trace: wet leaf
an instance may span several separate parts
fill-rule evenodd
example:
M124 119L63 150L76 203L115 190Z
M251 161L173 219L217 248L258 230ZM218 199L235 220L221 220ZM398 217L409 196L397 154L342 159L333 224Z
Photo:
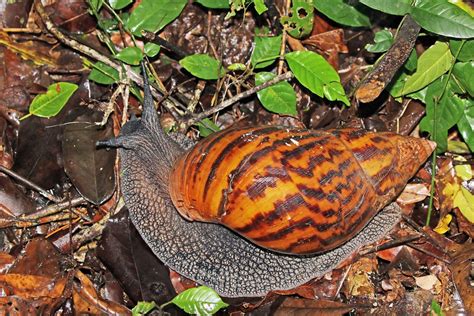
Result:
M188 1L186 0L142 0L138 6L134 9L126 23L126 27L132 31L135 35L140 35L142 31L157 32L177 17L181 12Z
M469 61L471 62L464 62L466 63L459 62L454 65L452 73L459 81L463 88L468 92L471 97L474 97L474 61Z
M110 5L112 8L117 10L121 9L125 7L133 2L132 0L108 0Z
M30 106L28 115L21 118L24 119L31 115L35 115L40 117L49 118L58 114L65 105L74 92L78 89L78 86L74 84L65 82L59 82L49 86L47 92L44 94L37 95L33 100Z
M465 103L465 107L463 112L457 124L460 133L471 151L474 152L474 102L471 98L471 100L467 100L463 101Z
M381 30L376 33L374 39L374 44L367 44L365 47L369 52L378 53L384 52L388 50L392 44L393 42L393 36L391 32L387 30Z
M115 182L114 169L116 153L114 149L96 148L96 141L113 137L113 131L111 125L107 124L102 127L94 123L100 121L101 113L89 110L65 127L62 144L65 165L64 166L66 173L82 196L92 203L99 205L108 199L113 193L115 189Z
M312 92L321 97L325 96L328 100L333 101L338 100L349 106L349 101L341 84L339 76L332 66L320 55L309 51L299 51L290 53L285 56L290 68L300 83Z
M206 54L197 54L195 55L191 55L184 58L179 61L180 65L182 66L193 75L201 79L210 80L214 80L224 75L224 70L218 60L215 59Z
M10 289L10 295L16 295L26 299L34 299L42 297L57 298L61 296L64 290L66 283L66 279L64 278L56 279L44 276L10 273L8 274L0 275L0 281L3 286L8 286Z
M446 151L447 147L447 136L448 130L458 123L464 111L465 107L464 101L455 94L449 87L439 102L436 101L442 92L443 88L444 77L429 85L426 95L426 115L420 123L420 130L429 132L432 140L436 141L437 145L436 152L439 153Z
M0 173L0 217L3 220L14 220L14 217L24 215L33 212L36 208L36 203L7 176Z
M98 314L127 315L131 315L131 311L119 304L101 297L95 288L91 280L83 273L79 270L76 270L75 277L80 281L80 285L74 285L73 295L74 311L78 314Z
M295 115L297 114L296 107L296 93L292 87L287 81L283 81L259 91L257 94L258 97L263 106L268 110L280 114L286 114ZM261 72L256 74L255 81L256 81L256 85L260 85L274 78L276 76L272 73L266 72Z
M411 10L410 14L416 22L425 29L431 32L448 37L461 38L470 38L474 37L474 20L468 13L456 6L444 0L417 0Z
M199 122L197 123L199 130L200 136L205 137L209 136L211 134L220 130L220 128L213 122L210 119L206 118Z
M159 52L161 47L159 45L149 42L145 44L144 49L144 53L149 57L155 57Z
M106 84L104 85L112 84L119 81L120 77L119 76L119 72L115 69L103 63L99 62L97 62L89 75L89 80L91 80L101 84Z
M454 58L451 54L448 45L442 42L437 42L423 53L419 58L416 72L412 75L407 77L404 86L399 95L395 95L395 97L408 94L422 89L448 71L454 61Z
M367 27L371 25L368 16L360 10L361 6L354 5L350 4L343 0L314 0L313 4L317 10L336 22L345 25L356 27Z
M360 2L374 9L388 14L397 15L404 15L409 12L410 12L411 8L411 0L400 0L396 1L388 0L360 0Z
M126 47L118 53L115 57L120 60L128 64L133 65L139 65L141 60L143 59L143 55L141 51L138 47Z
M433 313L438 316L444 316L444 314L441 307L437 301L433 299L432 302L431 306L432 312Z
M64 115L68 109L64 109L59 115L48 120L37 117L32 117L22 122L20 126L16 158L13 168L14 171L46 189L49 189L56 185L62 183L65 178L62 162L61 141L60 141L62 133L60 128L48 128L47 125L55 125L64 123Z
M172 301L175 304L181 308L186 312L190 314L205 315L214 314L219 310L223 308L228 306L228 304L224 303L217 293L212 289L205 286L201 286L196 288L192 288L185 291L176 296Z
M53 279L57 279L63 277L65 274L61 265L64 259L64 258L54 246L51 242L43 238L39 237L31 240L25 247L22 253L15 261L12 267L10 268L9 273L43 276Z
M98 12L101 8L104 0L89 0L87 1L90 6L94 12Z
M254 5L255 9L259 15L260 15L268 10L267 6L265 4L264 0L254 0Z
M153 302L149 302L141 301L137 303L137 304L132 310L132 315L135 316L145 315L156 307L156 304Z
M449 44L451 52L454 57L457 53L458 54L457 59L458 60L462 62L466 62L474 60L474 39L466 40L456 40L454 39L449 41ZM459 51L460 46L461 50Z
M196 2L201 4L206 7L216 9L226 9L230 8L229 1L227 0L196 0Z
M274 63L275 60L279 55L281 45L282 37L281 35L279 36L255 36L255 47L251 57L251 64L257 69L264 68Z
M168 268L158 259L142 239L128 218L128 211L124 208L107 222L100 242L98 248L98 256L101 260L119 281L130 298L135 301L154 301L159 304L163 304L171 300L176 294L170 280ZM171 311L168 307L167 311Z
M239 63L234 63L232 64L227 67L229 69L227 70L234 71L245 71L247 67L246 66L245 64Z

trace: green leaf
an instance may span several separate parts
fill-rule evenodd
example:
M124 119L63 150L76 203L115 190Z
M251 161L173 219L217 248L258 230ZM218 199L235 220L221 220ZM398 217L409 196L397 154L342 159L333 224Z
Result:
M101 62L97 62L93 67L94 67L89 75L89 80L95 81L96 82L100 84L106 84L104 85L112 84L119 81L120 77L119 78L119 73L116 69L109 66Z
M474 40L473 39L465 41L457 57L457 60L464 62L470 61L474 60ZM452 54L455 56L459 49L459 48L464 40L450 40L449 44Z
M257 94L258 97L263 106L268 110L280 114L297 115L296 106L296 94L294 90L291 85L287 81L283 81L259 91ZM261 72L256 74L255 79L256 85L260 85L274 78L275 74L268 72Z
M442 42L437 42L429 48L419 57L417 69L415 73L407 78L403 88L396 97L414 92L423 88L438 78L447 71L449 70L455 58L451 54L448 45Z
M282 35L272 37L270 36L255 36L255 47L251 57L251 64L257 69L266 67L272 64L279 55L282 38Z
M132 316L138 316L145 315L156 307L156 306L155 302L153 302L139 301L136 306L132 309Z
M367 44L365 47L369 52L376 53L386 52L390 47L392 44L394 39L392 33L385 29L380 31L379 31L375 34L374 41L375 44Z
M360 2L368 6L373 9L389 14L394 15L404 15L410 12L411 6L411 0L395 0L397 1L391 0L360 0Z
M93 12L97 13L101 8L103 4L103 0L88 0L89 5Z
M207 118L204 119L196 124L198 126L199 130L200 136L205 137L209 136L211 134L220 130L220 129L214 122Z
M469 38L474 37L474 20L468 13L456 6L444 0L417 0L412 8L411 15L416 22L425 29L436 34L456 38Z
M211 57L206 54L194 54L196 55L191 55L184 58L179 61L180 65L182 66L193 75L201 79L210 80L214 80L222 77L225 73L220 64L219 61Z
M448 144L447 151L451 153L462 154L468 154L471 152L467 144L461 141L452 140L448 140Z
M78 86L75 84L64 82L59 82L53 84L49 86L47 92L44 94L37 95L33 100L29 108L29 114L22 118L22 119L27 117L31 115L35 115L41 117L49 118L58 114L65 105L74 92L78 89Z
M396 98L401 95L401 92L409 75L408 75L406 71L402 68L397 72L392 80L388 85L386 89L387 89L392 97Z
M141 60L143 60L143 55L141 50L137 47L127 47L123 49L114 57L128 64L133 65L139 65Z
M453 203L454 207L458 207L460 211L463 215L470 223L474 224L474 195L468 190L463 186L459 187L461 189L455 197Z
M205 7L213 9L228 9L230 8L229 1L227 0L196 0L195 2L199 3Z
M108 0L111 7L116 10L119 10L125 7L131 3L132 3L132 0Z
M149 57L154 57L158 54L160 50L160 46L154 43L149 42L145 44L144 49L144 53Z
M118 24L119 24L118 20L114 17L110 18L105 18L101 16L99 16L98 20L98 24L100 28L101 29L108 33L110 33L116 31L118 28Z
M474 61L470 61L472 62L467 62L463 63L459 62L454 65L452 73L462 86L468 93L471 97L474 97Z
M404 65L404 68L410 72L410 73L417 69L418 58L415 47L413 48L407 60Z
M239 63L234 63L232 64L227 67L229 69L227 70L234 71L245 71L247 68L245 64Z
M320 12L336 22L345 25L357 27L368 27L371 25L368 16L360 10L363 8L359 5L351 5L346 2L348 1L340 0L313 0L313 4L316 9Z
M314 9L312 3L313 0L295 0L291 1L291 5L292 4L287 16L282 16L280 19L280 23L285 26L287 31L292 37L299 38L305 37L310 34L313 28Z
M431 305L431 309L433 313L437 316L444 316L444 312L443 314L441 307L438 302L434 299L432 299Z
M228 306L228 304L224 303L217 293L212 289L205 286L198 287L186 290L175 297L172 302L189 314L206 315L210 315L216 313L220 309Z
M472 152L474 152L474 102L471 98L470 100L464 100L465 108L457 124L460 133Z
M236 15L236 13L242 10L247 7L248 1L249 0L229 0L230 6L230 10L227 14L225 18L225 20L227 20Z
M448 130L458 123L463 113L465 106L463 100L456 95L454 93L449 87L449 85L438 104L436 106L436 100L442 94L445 77L442 77L429 86L426 95L426 116L420 121L420 130L430 133L431 139L437 143L436 153L441 153L447 150L447 142Z
M254 5L255 9L259 15L260 15L266 11L268 10L264 2L264 0L254 0Z
M186 0L142 0L140 4L132 12L127 22L125 23L127 28L130 29L133 34L140 35L142 31L147 31L155 33L162 29L165 26L176 18L181 13L188 1Z
M326 97L328 100L333 101L338 100L343 102L344 104L349 105L349 101L346 96L343 88L340 82L339 76L329 63L319 54L309 51L297 51L286 54L285 58L287 61L290 68L299 82L312 92L321 97Z

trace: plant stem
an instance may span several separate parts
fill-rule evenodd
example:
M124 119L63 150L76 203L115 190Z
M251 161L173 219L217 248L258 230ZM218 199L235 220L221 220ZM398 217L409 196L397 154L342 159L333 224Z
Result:
M434 103L433 114L433 132L431 136L436 135L436 112L439 101L441 100L445 93L456 61L461 50L466 40L462 40L461 44L455 54L453 63L450 68L447 75L444 83L443 88L439 97L435 97ZM429 227L432 212L434 196L435 185L436 167L436 161L437 159L436 154L436 150L434 150L432 158L432 172L431 181L430 196L428 210L425 225Z

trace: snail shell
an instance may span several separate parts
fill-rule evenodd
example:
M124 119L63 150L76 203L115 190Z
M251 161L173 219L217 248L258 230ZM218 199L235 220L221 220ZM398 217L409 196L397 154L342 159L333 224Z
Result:
M174 204L181 214L188 219L222 224L261 247L288 254L312 254L326 252L339 246L352 238L367 225L377 212L395 198L432 152L435 144L427 140L385 132L376 133L353 129L318 131L263 126L248 128L230 128L209 136L176 161L170 175L170 194Z

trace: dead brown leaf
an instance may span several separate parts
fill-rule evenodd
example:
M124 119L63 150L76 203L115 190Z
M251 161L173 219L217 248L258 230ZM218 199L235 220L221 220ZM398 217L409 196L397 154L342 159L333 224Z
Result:
M119 315L131 315L131 311L122 305L116 303L103 298L99 295L92 282L85 274L78 270L77 269L75 276L78 280L80 284L75 284L73 291L73 300L76 314L96 314Z

